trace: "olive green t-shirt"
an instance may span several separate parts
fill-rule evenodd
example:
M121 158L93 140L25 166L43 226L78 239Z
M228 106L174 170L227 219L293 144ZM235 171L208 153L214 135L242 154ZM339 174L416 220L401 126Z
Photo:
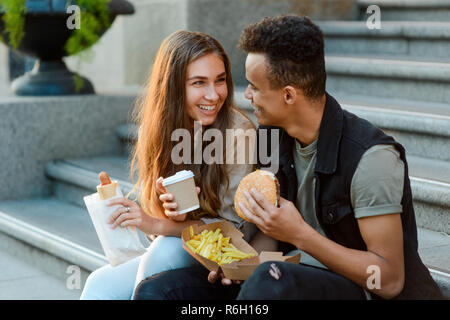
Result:
M355 171L351 184L351 202L356 218L398 213L402 211L401 200L403 195L404 173L404 164L398 151L391 145L375 145L364 153ZM298 140L294 145L293 153L296 173L299 184L295 206L300 212L304 220L318 232L325 236L316 216L315 203L315 183L314 170L316 162L317 140L307 146L302 148ZM320 267L327 268L307 253L302 252L300 262Z

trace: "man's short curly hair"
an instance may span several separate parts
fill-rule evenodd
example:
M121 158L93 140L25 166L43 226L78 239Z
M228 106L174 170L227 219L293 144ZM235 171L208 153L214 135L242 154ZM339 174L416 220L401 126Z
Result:
M326 73L325 69L324 50L324 42L322 32L318 26L311 22L310 18L291 15L284 15L271 18L267 17L256 23L251 24L244 29L240 37L238 47L247 53L260 53L265 55L268 60L268 76L272 89L278 89L287 85L292 85L302 89L307 97L314 99L322 96L325 92Z

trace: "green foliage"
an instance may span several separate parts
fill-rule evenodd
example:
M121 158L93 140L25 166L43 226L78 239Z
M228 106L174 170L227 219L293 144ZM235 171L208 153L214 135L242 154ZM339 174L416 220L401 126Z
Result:
M24 35L25 15L26 11L25 2L27 0L0 0L0 10L6 13L1 16L5 26L5 31L8 35L10 45L13 49L17 49ZM3 43L5 41L2 36L0 39Z
M98 41L100 32L110 27L108 4L110 0L74 0L81 9L81 29L75 29L73 33L66 43L65 48L68 55L74 55L90 47Z
M81 10L81 20L80 29L74 29L71 35L67 41L64 48L68 56L73 55L77 55L78 61L77 65L78 67L84 62L92 60L92 53L88 49L99 40L100 33L110 27L111 23L109 16L108 4L110 0L75 0L73 1L67 0L67 6L73 3L79 6ZM0 13L4 12L2 18L5 25L5 31L8 35L9 40L9 44L13 49L17 49L24 35L25 17L26 11L25 0L0 0ZM83 86L83 79L79 76L75 74L74 79L77 93ZM0 33L0 41L5 41Z

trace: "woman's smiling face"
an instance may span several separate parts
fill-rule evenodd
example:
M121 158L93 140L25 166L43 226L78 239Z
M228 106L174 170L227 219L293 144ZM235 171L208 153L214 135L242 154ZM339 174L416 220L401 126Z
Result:
M195 60L189 63L187 68L186 93L186 106L187 112L192 119L196 121L201 121L203 126L211 125L215 120L227 97L228 91L226 80L226 72L224 63L220 56L215 53L210 53Z

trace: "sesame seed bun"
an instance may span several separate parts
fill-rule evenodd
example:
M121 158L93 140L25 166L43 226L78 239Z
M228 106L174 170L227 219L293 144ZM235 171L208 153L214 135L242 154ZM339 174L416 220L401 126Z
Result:
M278 181L276 177L272 172L265 170L256 170L243 178L240 183L235 194L234 202L236 211L239 216L244 220L248 221L239 206L239 202L243 202L248 208L248 203L244 194L244 190L250 191L250 189L254 188L264 195L270 202L276 206L278 206L280 195L280 187Z

